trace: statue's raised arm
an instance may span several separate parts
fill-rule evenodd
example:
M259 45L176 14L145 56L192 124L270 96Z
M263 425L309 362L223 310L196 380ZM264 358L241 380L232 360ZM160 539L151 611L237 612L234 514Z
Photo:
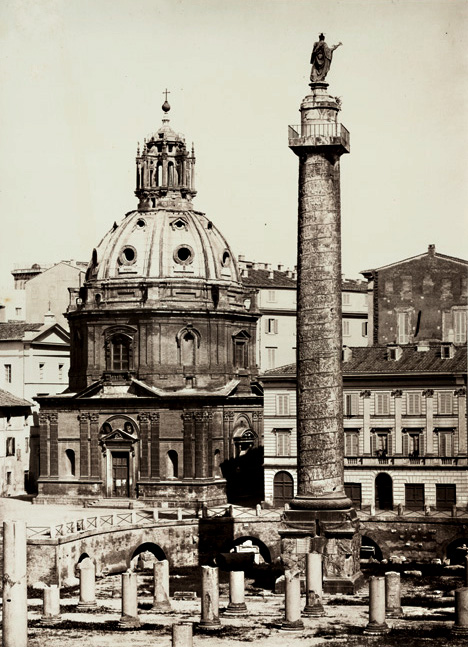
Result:
M336 45L329 47L325 41L324 33L320 33L318 41L314 43L313 50L311 56L311 61L312 66L310 78L311 82L324 82L330 67L334 50L343 44L340 42Z

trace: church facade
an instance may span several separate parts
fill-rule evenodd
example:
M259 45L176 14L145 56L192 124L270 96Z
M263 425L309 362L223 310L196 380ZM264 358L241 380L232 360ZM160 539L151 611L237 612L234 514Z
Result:
M193 209L195 154L187 149L184 138L170 128L166 101L162 127L147 138L136 159L138 207L113 226L93 252L84 284L79 290L71 289L68 313L71 341L69 388L61 395L40 398L40 454L39 501L80 501L107 498L136 498L157 504L201 506L262 497L262 391L256 380L256 327L258 315L254 293L243 286L236 260L226 240L206 214Z

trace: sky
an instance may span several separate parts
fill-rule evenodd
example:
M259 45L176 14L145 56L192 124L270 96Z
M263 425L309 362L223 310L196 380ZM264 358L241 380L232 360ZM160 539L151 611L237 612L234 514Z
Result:
M236 255L243 254L248 260L296 265L298 159L287 146L287 125L299 123L299 104L309 92L310 52L322 30L329 45L343 43L335 52L327 79L330 95L342 97L341 121L351 133L351 153L341 158L342 271L353 279L359 272L425 252L431 243L442 253L467 259L468 221L468 105L467 0L2 0L0 4L0 207L1 221L0 288L10 284L12 267L70 259L86 260L109 228L135 207L135 159L137 144L161 126L163 91L169 89L171 127L195 144L197 191L193 207L207 214L225 236Z

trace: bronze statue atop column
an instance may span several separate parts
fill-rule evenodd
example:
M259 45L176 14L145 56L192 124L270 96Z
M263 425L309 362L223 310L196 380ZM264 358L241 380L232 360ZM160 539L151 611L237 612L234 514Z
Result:
M314 43L313 49L310 62L312 66L310 78L311 82L324 82L329 70L332 61L333 51L343 44L340 42L336 45L329 47L325 41L325 37L323 33L320 33L318 41Z

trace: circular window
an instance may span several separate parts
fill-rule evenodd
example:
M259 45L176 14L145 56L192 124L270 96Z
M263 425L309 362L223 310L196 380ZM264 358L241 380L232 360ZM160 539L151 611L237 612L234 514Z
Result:
M178 264L186 265L192 263L194 255L193 249L187 245L182 245L177 247L174 253L174 259Z
M122 250L119 256L119 260L121 264L127 265L131 265L135 263L137 256L136 249L131 246L125 246Z
M136 223L136 226L141 229L145 227L146 223L144 219L138 219Z
M222 258L221 262L223 267L226 267L230 265L231 259L230 253L226 250L225 250L222 256Z

